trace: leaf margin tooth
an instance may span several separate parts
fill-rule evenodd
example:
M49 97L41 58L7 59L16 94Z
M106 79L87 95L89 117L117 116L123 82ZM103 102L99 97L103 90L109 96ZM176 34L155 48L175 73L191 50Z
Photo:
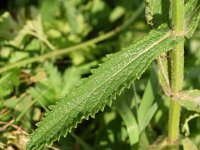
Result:
M119 85L119 87L112 91L108 97L108 99L102 101L106 101L100 106L95 106L96 108L94 109L93 107L92 112L90 109L90 112L85 111L83 115L84 117L89 119L90 116L94 116L95 118L96 113L98 113L100 111L104 111L105 107L111 103L112 106L112 101L116 99L116 96L121 94L124 90L125 89L133 83L135 78L138 76L140 77L144 71L144 69L145 71L152 60L151 58L148 63L141 69L143 70L138 72L140 73L136 73L134 77L128 77L131 79L126 79L123 84ZM80 123L82 122L82 117L81 119L79 112L76 117L73 121L72 120L73 125L71 124L70 123L68 127L64 127L60 128L65 130L63 131L58 130L57 135L50 137L49 136L50 140L45 142L47 143L45 144L43 143L37 144L36 148L41 147L47 144L48 145L53 143L56 139L61 138L59 137L66 134L69 132ZM73 89L75 89L74 91L78 89L81 84L83 88L84 86L84 84L91 79L93 79L92 76L89 76L88 79L84 79ZM57 105L52 106L52 109L57 109L60 102L58 102ZM97 69L96 71L95 69L93 76L99 73L99 69ZM138 41L133 44L137 45L142 43ZM44 127L45 123L43 124L42 123L38 125L39 127L40 129L42 125L43 125ZM159 31L155 31L155 35L159 33L161 37L162 37ZM52 115L50 114L52 113L48 112L47 111L46 116ZM149 38L147 37L142 40L149 40ZM33 144L31 148L30 145L28 149L32 149L33 145L34 146ZM129 48L134 48L134 46L129 46ZM67 119L65 119L64 124L66 124ZM110 57L108 60L108 61L112 61ZM171 31L167 30L166 33L167 33ZM152 31L149 33L151 34L154 32ZM170 38L172 36L171 32L170 34ZM65 98L66 103L67 102L67 98ZM102 68L103 64L99 67ZM46 118L41 119L44 121L45 119ZM113 55L111 56L115 56L117 55ZM136 50L138 49L136 48L135 48ZM124 50L125 52L127 51L125 50ZM116 61L118 61L117 58ZM81 89L82 90L85 88ZM37 128L36 131L38 130ZM127 49L126 47L125 49ZM168 48L167 50L169 50ZM99 104L98 102L97 104ZM72 94L73 96L73 93ZM63 101L62 102L63 104Z

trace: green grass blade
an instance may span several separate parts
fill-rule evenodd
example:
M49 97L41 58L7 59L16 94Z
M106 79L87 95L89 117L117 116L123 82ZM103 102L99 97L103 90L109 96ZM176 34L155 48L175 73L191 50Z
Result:
M116 101L116 106L117 110L122 118L126 126L130 142L131 146L132 145L138 142L139 140L139 130L138 125L136 121L135 117L132 112L131 110L126 103L125 99L120 99Z
M140 131L142 131L143 128L143 124L145 123L145 116L146 116L149 109L151 107L155 97L154 96L153 90L152 86L151 81L148 81L144 94L140 103L140 105L138 111L138 117L139 127L142 127L142 128L141 130L140 128Z
M143 119L141 123L140 121L139 127L141 133L145 128L146 128L150 121L152 119L158 108L158 107L157 103L155 103L147 110L147 114L146 112L145 116L143 116Z

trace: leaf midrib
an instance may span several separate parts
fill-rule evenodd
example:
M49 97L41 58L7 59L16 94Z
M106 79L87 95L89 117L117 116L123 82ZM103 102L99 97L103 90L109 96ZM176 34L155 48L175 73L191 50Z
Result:
M130 61L124 66L115 73L108 78L98 86L91 91L86 97L85 95L85 99L87 99L89 97L90 97L91 94L97 90L108 81L115 76L120 72L134 61L143 54L158 44L163 41L167 38L171 36L171 32L170 31L168 32L162 37L147 48L142 52L137 55L139 56L137 56L133 59ZM83 104L83 101L79 101L81 102L77 103L77 105L76 105L69 111L67 112L69 113L74 109L78 107L82 102ZM85 100L84 101L85 103Z
M106 80L100 84L98 85L100 86L98 86L88 94L89 95L85 97L87 98L90 97L91 94L97 90L108 81L115 76L125 68L128 66L139 57L143 54L149 50L153 47L155 46L170 36L171 36L171 32L167 32L167 34L151 45L142 52L137 55L139 56L137 56L133 59L130 61L124 66L115 73L108 78L106 79L108 80ZM78 105L80 104L79 102Z
M72 109L69 110L68 108L69 112L68 110L67 113L70 113L81 104L84 103L85 103L86 99L89 97L90 97L91 94L97 90L108 81L115 76L125 68L128 66L139 57L146 52L152 48L157 45L161 42L163 41L172 35L170 30L169 32L168 32L162 37L156 41L148 47L142 52L138 54L135 58L131 60L124 66L115 73L108 78L98 86L91 91L86 97L85 95L84 101L79 101L81 102L77 101L79 102L72 108L73 107L69 107ZM65 116L60 119L61 121L64 120L63 118L67 117L64 115ZM60 125L60 121L59 120L56 124L56 127L59 123ZM58 131L60 131L60 128L61 130L63 126L61 126ZM53 137L56 135L54 133L53 136L50 136ZM49 138L51 139L53 138Z

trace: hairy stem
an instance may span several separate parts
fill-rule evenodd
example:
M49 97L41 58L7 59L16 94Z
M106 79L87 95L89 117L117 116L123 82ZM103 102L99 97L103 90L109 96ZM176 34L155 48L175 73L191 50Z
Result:
M171 68L171 89L173 93L175 93L179 92L182 88L183 81L184 63L184 40L183 42L179 42L172 51L171 54L170 58ZM174 144L178 143L179 137L179 131L180 113L181 107L175 100L171 100L170 103L169 117L168 132L168 140L170 144ZM184 0L173 0L171 2L173 3L171 4L172 10L172 24L174 28L174 32L179 35L183 35L184 29Z

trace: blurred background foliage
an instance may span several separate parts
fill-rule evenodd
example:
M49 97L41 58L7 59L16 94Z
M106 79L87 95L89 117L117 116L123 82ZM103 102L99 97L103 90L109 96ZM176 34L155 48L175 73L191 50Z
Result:
M127 46L134 41L143 37L151 28L146 24L144 6L142 0L132 0L128 1L120 0L25 0L2 0L0 7L0 149L17 150L24 150L28 139L28 135L36 128L36 124L41 118L45 111L49 111L49 106L56 103L62 97L69 92L71 87L75 86L82 78L88 77L91 73L91 69L97 68L99 63L101 63L105 60L106 54L114 53ZM118 150L125 149L150 149L164 142L163 137L167 135L167 126L169 102L157 82L156 63L154 62L145 74L118 98L111 108L107 107L103 113L99 112L94 119L85 120L65 138L62 138L47 149L79 150L82 149ZM184 89L200 88L200 26L195 34L190 40L186 40L185 49L185 74ZM185 137L182 147L185 148L188 144L184 145L184 143L194 143L200 148L200 134L196 131L200 131L200 123L199 116L194 114L183 109L181 122L182 134L190 137L191 140ZM57 55L55 55L58 51L87 41L105 35L109 32L119 28L128 22L128 26L120 32L115 32L113 36L98 42L94 42L88 46L83 45L71 51ZM138 127L138 131L133 130L132 127ZM135 20L129 20L133 15ZM36 61L30 61L35 58L39 59Z

